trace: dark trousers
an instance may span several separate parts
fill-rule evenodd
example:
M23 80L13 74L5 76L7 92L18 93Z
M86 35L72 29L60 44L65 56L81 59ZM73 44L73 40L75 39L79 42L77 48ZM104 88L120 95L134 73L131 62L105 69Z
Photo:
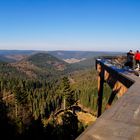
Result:
M136 61L136 65L139 69L140 65L140 60L135 60Z
M130 66L128 67L133 68L134 64L133 61L129 61L125 63L125 66Z

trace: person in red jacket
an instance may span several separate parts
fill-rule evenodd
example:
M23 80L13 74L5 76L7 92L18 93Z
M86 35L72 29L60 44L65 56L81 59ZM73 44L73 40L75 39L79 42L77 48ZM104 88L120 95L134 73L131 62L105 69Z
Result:
M137 68L140 69L140 53L138 49L135 54L135 60Z

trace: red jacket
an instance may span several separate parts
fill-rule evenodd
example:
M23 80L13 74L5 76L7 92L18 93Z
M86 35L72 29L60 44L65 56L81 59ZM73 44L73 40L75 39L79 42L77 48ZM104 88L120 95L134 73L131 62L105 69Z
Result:
M140 60L140 52L138 53L136 53L135 56L135 60Z

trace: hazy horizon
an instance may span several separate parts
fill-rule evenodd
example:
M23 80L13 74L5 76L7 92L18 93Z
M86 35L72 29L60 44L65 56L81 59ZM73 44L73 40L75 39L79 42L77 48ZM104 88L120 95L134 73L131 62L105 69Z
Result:
M65 50L88 51L123 51L125 52L131 49L135 51L140 49L140 9L140 1L136 0L84 0L19 0L0 0L0 32L1 30L0 39L0 49L17 50L17 49L30 50Z
M98 50L100 51L96 50L98 51L94 50L96 51L90 50L54 50L56 49L52 50L47 50L33 49L0 49L0 51L45 51L43 52L52 51L65 51L74 52L72 51L77 52L75 51L79 52L77 51L82 52L121 52L119 53L123 52L127 52L125 51L107 51L101 50L103 51ZM129 51L129 50L128 49L128 51Z

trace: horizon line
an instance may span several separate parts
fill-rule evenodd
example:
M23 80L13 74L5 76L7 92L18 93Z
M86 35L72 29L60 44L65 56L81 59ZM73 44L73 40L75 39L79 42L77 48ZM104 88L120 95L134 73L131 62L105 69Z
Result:
M60 50L62 49L58 50L60 49L53 50L49 50L41 49L43 50L37 49L0 49L0 51L45 51L43 52L47 51L45 52L50 51L70 51L68 52L73 51L77 52L75 51L79 52L77 51L84 52L127 52L125 51L114 51L116 50L112 51L106 51L102 50L104 51L96 50L98 51L94 50Z

